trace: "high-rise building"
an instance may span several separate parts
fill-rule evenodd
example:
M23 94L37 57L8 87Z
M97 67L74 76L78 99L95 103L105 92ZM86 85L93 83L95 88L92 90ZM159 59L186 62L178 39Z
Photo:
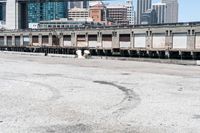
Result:
M89 1L87 0L79 1L73 0L75 1L70 1L69 4L69 9L77 7L75 8L88 8L89 6Z
M160 2L165 3L166 3L167 8L166 11L166 23L177 23L178 21L178 12L179 8L178 10L179 7L178 0L163 0Z
M4 1L6 2L5 11L6 15L5 17L6 21L5 24L5 28L10 29L22 29L27 27L27 3L23 0L6 0L8 1Z
M149 9L144 13L142 14L141 23L141 24L145 25L146 24L156 24L157 22L157 14L155 9Z
M107 6L107 19L111 20L111 21L117 25L128 25L129 23L128 19L127 18L127 7L121 5L115 6L109 5L111 6Z
M91 6L89 12L90 17L92 18L94 22L98 22L101 23L105 21L105 19L104 6L102 4L98 3L98 4Z
M0 2L0 21L5 21L6 17L6 2Z
M143 14L144 13L149 9L151 9L152 1L153 0L137 0L137 24L141 24L142 13Z
M67 2L50 2L50 0L46 0L42 2L31 2L31 0L30 0L28 4L28 22L31 23L39 23L39 21L53 20L67 17ZM38 0L40 1L42 0Z
M77 20L78 19L85 19L86 20L89 16L89 10L84 8L73 8L71 9L70 9L68 13L69 13L68 16L69 19Z
M153 9L156 11L157 15L157 23L159 24L166 23L166 11L167 7L165 3L156 3L152 5Z
M125 5L127 8L127 18L129 22L129 25L134 25L135 21L134 23L135 17L134 7L133 4L133 0L127 0Z

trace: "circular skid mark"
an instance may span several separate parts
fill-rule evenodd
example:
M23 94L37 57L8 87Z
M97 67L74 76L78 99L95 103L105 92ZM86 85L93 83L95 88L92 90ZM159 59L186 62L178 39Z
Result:
M60 74L52 73L42 74L38 73L34 73L33 75L45 77L62 77L64 75Z
M121 73L121 75L132 75L129 73Z
M53 100L55 100L59 99L61 96L60 91L59 93L59 89L57 89L47 84L39 83L41 82L37 82L27 81L30 83L39 85L49 89L52 93L53 94L51 98L47 100L55 101Z
M193 115L193 117L191 118L196 119L200 119L200 115Z
M40 133L92 133L92 127L90 125L86 125L81 123L80 124L70 125L53 125L44 127L42 126L43 127L38 127L31 129L31 132Z
M48 90L52 92L52 96L47 100L53 101L58 99L62 96L61 95L58 89L55 88L47 84L42 83L33 81L28 81L15 79L7 78L0 78L3 80L7 80L20 82L29 83L37 86L41 86L48 89Z
M114 83L105 81L92 81L95 83L107 85L113 86L117 88L125 94L125 96L120 103L119 103L115 105L118 109L112 113L118 116L118 117L123 115L124 114L128 111L134 108L136 108L136 107L140 102L141 100L138 94L137 95L134 91L123 86L118 85Z

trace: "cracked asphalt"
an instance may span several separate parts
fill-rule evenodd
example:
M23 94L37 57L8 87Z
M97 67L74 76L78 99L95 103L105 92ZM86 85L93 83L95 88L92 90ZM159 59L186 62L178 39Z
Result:
M8 54L0 53L0 133L199 133L200 129L200 66L189 66L129 61L93 59L79 59L22 55Z

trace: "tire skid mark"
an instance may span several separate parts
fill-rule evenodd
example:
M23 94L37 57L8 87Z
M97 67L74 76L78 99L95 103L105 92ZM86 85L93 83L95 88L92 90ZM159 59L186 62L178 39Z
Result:
M47 84L42 83L34 81L28 81L15 79L9 78L2 78L0 79L7 80L15 81L19 82L23 82L32 84L44 87L45 88L46 88L52 92L52 97L51 97L47 100L53 101L58 99L62 96L61 95L58 89L55 88Z
M124 97L119 103L114 106L117 108L114 112L112 112L113 115L117 117L121 117L131 110L137 107L137 106L140 102L141 100L138 94L137 94L131 89L129 89L123 86L115 84L115 83L104 81L94 81L92 82L105 85L109 85L117 88L124 93L125 96Z

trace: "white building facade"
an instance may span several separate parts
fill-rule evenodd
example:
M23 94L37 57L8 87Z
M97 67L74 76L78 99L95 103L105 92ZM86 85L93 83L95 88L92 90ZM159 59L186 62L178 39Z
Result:
M73 19L73 20L78 18L87 19L89 16L89 10L88 9L80 8L73 8L69 10L68 13L68 17L69 19Z
M129 21L129 25L134 25L135 23L135 13L133 4L133 0L127 0L125 5L127 8L127 20Z
M24 17L20 16L21 12L25 12L23 11L21 11L21 4L17 1L24 1L22 0L0 0L0 2L4 1L6 3L5 16L5 21L6 19L4 27L6 29L17 29L21 28L21 22L23 18Z

